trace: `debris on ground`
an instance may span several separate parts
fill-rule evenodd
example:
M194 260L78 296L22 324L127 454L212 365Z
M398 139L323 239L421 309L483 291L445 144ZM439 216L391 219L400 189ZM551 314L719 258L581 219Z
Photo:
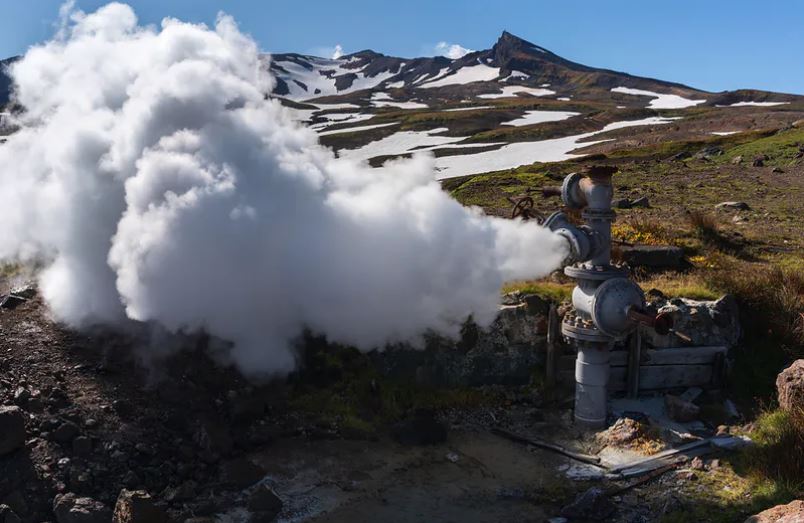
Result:
M599 521L605 520L615 512L616 508L602 488L596 487L592 487L587 490L576 497L574 501L561 509L561 515L567 518L588 519Z

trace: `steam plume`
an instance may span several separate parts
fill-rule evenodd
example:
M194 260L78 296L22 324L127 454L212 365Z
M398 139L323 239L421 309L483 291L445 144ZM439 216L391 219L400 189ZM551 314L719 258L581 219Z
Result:
M396 162L380 173L361 163L335 158L331 151L319 145L315 133L296 124L277 101L264 98L272 85L254 42L239 32L232 18L220 16L214 29L166 18L160 28L139 26L132 8L114 2L90 14L71 11L54 40L33 48L12 69L17 99L27 110L18 118L22 128L0 147L0 201L4 202L4 219L0 221L0 260L48 260L39 285L55 316L73 326L131 321L155 321L171 331L205 331L232 342L231 360L248 375L283 373L295 366L289 343L305 326L334 340L368 349L388 342L415 339L429 328L452 335L470 313L482 324L494 319L501 284L507 279L543 276L565 256L559 239L537 225L486 217L453 201L434 180L432 158L424 155Z

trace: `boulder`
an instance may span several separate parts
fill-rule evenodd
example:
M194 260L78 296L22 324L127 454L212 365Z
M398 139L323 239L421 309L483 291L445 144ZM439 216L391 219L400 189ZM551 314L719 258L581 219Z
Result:
M8 454L24 446L26 434L25 425L25 416L22 410L16 406L2 406L0 409L0 456Z
M630 203L631 207L638 208L649 208L650 206L649 200L647 196L643 196L638 198L637 198Z
M573 502L561 509L561 516L571 519L605 520L612 515L616 508L610 500L603 489L598 487L592 487L578 496Z
M621 209L626 209L631 208L632 205L630 200L627 198L621 198L613 201L612 204L613 207Z
M51 435L51 438L55 441L61 443L69 443L80 434L80 429L77 424L67 420L56 428Z
M263 479L266 473L263 468L251 461L245 458L237 458L224 463L220 468L220 478L223 485L231 488L242 489L252 485Z
M717 301L703 301L681 298L667 299L663 297L658 297L651 301L651 305L657 312L671 313L674 323L674 328L688 336L692 339L691 346L723 346L730 347L735 346L741 335L738 307L735 298L730 295L725 295ZM680 340L671 334L661 335L651 328L646 326L640 326L640 331L643 338L648 344L656 348L678 347Z
M738 165L742 163L743 161L743 157L742 155L738 155L734 157L733 157L731 161L731 164L736 165Z
M17 515L9 506L4 504L0 504L0 523L21 523L21 519Z
M527 385L532 379L534 367L543 364L545 354L548 312L551 304L534 294L511 293L503 297L503 303L495 320L485 329L470 321L463 326L460 339L455 340L439 336L427 336L425 350L406 344L390 345L382 351L375 351L371 355L377 370L395 379L410 380L420 384L444 386Z
M768 159L766 155L759 155L761 156L757 156L753 159L752 166L755 167L762 167L764 166L764 162Z
M53 510L57 523L110 523L112 520L112 511L107 508L103 503L87 497L77 497L73 492L61 495L57 495L54 501Z
M280 512L283 506L283 502L275 492L268 486L264 484L260 484L250 495L248 499L248 507L250 511L263 513L263 516L275 518Z
M800 500L796 500L784 505L779 505L766 510L746 519L744 523L804 523L804 501Z
M804 409L804 359L799 359L794 362L777 376L776 383L779 404L781 408L791 413L794 408Z
M694 156L695 159L703 159L708 160L715 157L723 155L724 153L723 149L717 146L709 146L704 148L697 152Z
M113 523L167 523L168 519L167 515L160 507L156 506L153 500L147 492L143 491L131 491L122 489L117 499L113 515Z
M687 263L684 258L684 253L682 248L673 246L659 245L636 245L632 246L622 246L619 250L621 259L631 267L642 267L654 269L674 269L678 270L686 268Z

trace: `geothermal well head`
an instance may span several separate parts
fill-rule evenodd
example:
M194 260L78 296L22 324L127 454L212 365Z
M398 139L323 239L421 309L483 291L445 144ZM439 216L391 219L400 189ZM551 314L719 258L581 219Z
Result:
M580 211L585 224L574 225L564 212L555 212L543 224L566 240L570 253L563 272L578 282L572 293L572 309L565 314L561 327L562 335L577 347L576 369L575 418L577 423L592 428L602 427L606 423L610 351L615 343L624 340L641 322L667 332L672 326L667 317L653 315L646 311L644 292L629 276L627 268L611 264L611 224L616 217L611 205L613 193L611 178L617 168L603 166L590 168L585 174L575 173L566 176L560 191L563 202L568 208Z

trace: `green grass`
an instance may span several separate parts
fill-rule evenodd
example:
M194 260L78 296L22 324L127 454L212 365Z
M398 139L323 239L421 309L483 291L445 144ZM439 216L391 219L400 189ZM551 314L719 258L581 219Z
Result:
M525 281L517 281L505 283L501 292L506 293L519 292L525 294L535 294L547 300L559 303L570 300L575 283L558 283L550 281L538 280L529 280Z
M799 151L799 147L804 144L804 129L791 129L745 143L728 149L719 161L723 162L730 161L737 156L742 156L744 162L751 162L757 156L766 155L770 158L765 161L765 165L784 167L791 165L796 161L795 156Z

